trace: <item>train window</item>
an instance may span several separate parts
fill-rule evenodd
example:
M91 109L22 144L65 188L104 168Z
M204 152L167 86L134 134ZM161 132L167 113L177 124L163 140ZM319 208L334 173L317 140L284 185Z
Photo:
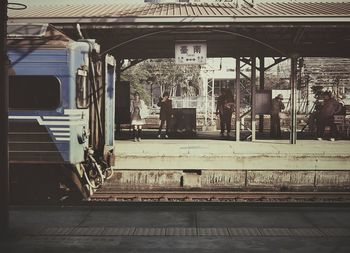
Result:
M41 110L49 110L56 109L60 104L60 82L58 78L54 76L9 76L9 108L11 109L34 110L32 109Z
M89 90L87 76L87 68L88 67L84 66L80 69L78 69L76 79L76 102L77 108L87 108L89 105Z

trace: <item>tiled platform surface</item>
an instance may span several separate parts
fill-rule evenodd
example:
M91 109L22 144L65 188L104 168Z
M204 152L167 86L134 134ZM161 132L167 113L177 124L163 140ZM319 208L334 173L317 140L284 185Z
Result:
M253 205L219 204L201 204L197 203L179 204L170 203L126 204L118 204L106 206L61 206L12 207L10 215L13 238L0 243L1 252L312 252L350 252L350 206L320 205L297 206L299 205L278 206L257 204Z

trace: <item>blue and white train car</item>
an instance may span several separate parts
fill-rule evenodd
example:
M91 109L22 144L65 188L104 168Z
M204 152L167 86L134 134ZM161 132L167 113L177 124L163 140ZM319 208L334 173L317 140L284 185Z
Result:
M23 189L21 194L35 184L49 185L53 188L64 185L70 190L87 198L93 189L99 187L112 172L114 129L114 109L115 61L113 57L108 55L102 58L99 54L99 45L93 40L74 41L49 25L16 25L9 26L8 47L8 54L11 66L9 81L9 149L11 172L11 183Z

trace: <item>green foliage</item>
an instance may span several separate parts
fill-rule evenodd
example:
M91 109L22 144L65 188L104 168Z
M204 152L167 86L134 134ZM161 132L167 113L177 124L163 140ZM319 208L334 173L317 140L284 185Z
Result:
M122 80L125 80L130 82L131 92L131 96L134 92L138 92L143 100L144 100L146 104L150 104L150 96L145 88L145 84L146 84L150 74L146 70L142 65L144 63L140 63L122 72L121 77Z
M183 96L197 96L200 84L199 76L200 72L200 65L176 65L173 59L155 59L153 60L148 60L140 63L128 69L122 73L122 79L130 81L131 88L131 92L138 91L148 105L150 101L150 95L147 91L152 83L153 87L158 86L161 94L165 91L169 92L171 97L179 93Z
M272 73L266 73L265 76L265 89L290 89L290 86L289 79L281 78L279 78L276 74Z

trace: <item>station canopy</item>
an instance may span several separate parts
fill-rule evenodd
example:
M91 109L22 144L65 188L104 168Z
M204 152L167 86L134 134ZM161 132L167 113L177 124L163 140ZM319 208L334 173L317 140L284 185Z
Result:
M279 57L283 56L324 57L350 57L350 2L344 3L315 3L287 2L285 3L259 3L254 5L242 4L238 6L232 3L196 3L138 4L134 5L112 4L80 5L31 6L21 11L15 11L9 10L9 24L48 23L59 29L73 39L80 39L78 26L84 38L89 39L96 39L101 45L102 51L113 49L109 52L120 59L174 58L174 46L177 41L203 41L207 43L208 57L229 57L252 56Z

